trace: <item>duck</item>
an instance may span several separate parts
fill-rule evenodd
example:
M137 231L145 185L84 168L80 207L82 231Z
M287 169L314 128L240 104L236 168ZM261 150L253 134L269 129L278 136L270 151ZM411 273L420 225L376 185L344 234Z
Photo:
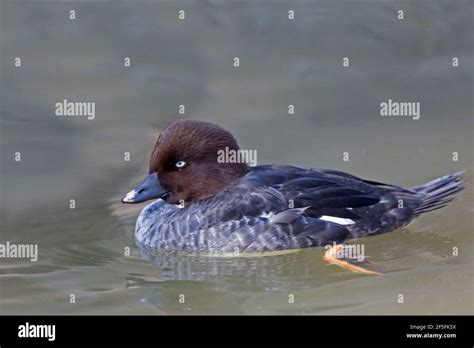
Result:
M167 251L193 253L220 253L225 254L260 253L326 246L330 246L330 253L326 252L325 260L358 273L376 273L348 263L334 256L346 242L358 238L381 235L406 226L420 215L442 208L455 198L456 194L467 186L462 179L462 172L446 175L418 186L407 188L381 182L363 179L341 171L278 164L250 165L242 161L222 161L222 152L241 151L236 139L230 132L215 124L206 121L187 119L180 119L170 124L161 132L151 153L148 173L142 182L122 198L122 203L135 204L154 200L142 209L136 221L135 237L140 246Z

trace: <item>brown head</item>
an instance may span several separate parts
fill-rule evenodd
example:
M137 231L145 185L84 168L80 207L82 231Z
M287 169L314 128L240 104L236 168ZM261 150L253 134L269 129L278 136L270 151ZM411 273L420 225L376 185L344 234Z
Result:
M121 202L128 203L137 203L151 199L162 198L169 203L177 203L181 201L188 203L197 201L211 197L217 193L231 186L249 171L246 163L218 163L218 157L219 151L231 150L239 150L239 146L231 133L216 125L207 122L194 120L179 120L167 126L158 138L150 158L149 174L146 179L127 195Z

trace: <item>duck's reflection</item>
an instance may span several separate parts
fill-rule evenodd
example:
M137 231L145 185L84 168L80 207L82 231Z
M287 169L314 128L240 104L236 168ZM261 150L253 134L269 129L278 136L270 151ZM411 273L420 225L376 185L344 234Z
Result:
M181 254L162 252L139 245L139 252L142 258L150 261L160 269L160 278L163 280L183 280L206 281L215 280L218 278L224 278L230 280L240 281L244 279L248 281L282 280L290 278L306 277L313 276L317 270L317 266L306 260L310 254L306 251L293 251L281 253L274 253L261 256L249 255L251 256L228 256L188 254L185 255Z
M203 313L210 314L266 313L272 306L288 306L290 294L308 289L314 289L332 282L353 278L353 274L341 274L337 277L330 277L331 268L322 263L322 250L301 250L278 254L250 257L222 257L198 255L183 255L166 253L141 247L139 249L141 257L156 265L159 272L155 278L144 279L134 276L134 286L147 289L140 301L145 305L149 305L159 310L159 313L176 314ZM265 304L256 305L258 297L266 300ZM182 303L179 296L184 296ZM300 308L292 310L299 312Z

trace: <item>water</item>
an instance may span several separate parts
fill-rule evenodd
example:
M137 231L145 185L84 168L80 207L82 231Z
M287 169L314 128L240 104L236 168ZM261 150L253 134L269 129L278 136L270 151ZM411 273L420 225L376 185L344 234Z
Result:
M0 22L2 63L0 195L1 243L38 243L39 259L35 263L20 259L2 259L0 266L0 313L5 314L444 314L473 314L473 130L472 1L365 2L315 1L288 2L170 2L166 1L74 3L46 2L19 3L2 1ZM404 229L381 236L358 240L382 276L361 276L322 262L323 248L252 258L230 258L165 254L137 248L133 236L134 223L141 206L123 206L118 200L144 176L151 148L160 129L176 118L179 104L186 105L186 116L215 122L233 131L242 148L257 149L259 163L286 163L342 170L362 177L408 186L420 184L447 173L465 169L470 187L446 208L423 216ZM421 102L421 120L380 117L378 104L389 99ZM55 117L54 104L63 100L96 102L96 119ZM186 9L186 21L177 21L177 11ZM295 9L296 20L287 21L287 9ZM22 68L13 67L13 58L22 57ZM395 18L399 8L405 10L403 22ZM131 57L131 67L123 68L123 57ZM350 57L350 67L342 68L342 57ZM76 9L76 20L67 18L69 9ZM240 57L240 68L232 67L234 56ZM288 104L295 104L295 115L288 115ZM453 56L459 57L459 67L452 68ZM21 162L14 162L14 152L21 152ZM351 160L343 162L342 153L349 152ZM124 161L124 151L132 154L129 162ZM457 163L452 161L452 152L460 154ZM69 208L71 198L76 201L76 209ZM77 303L68 301L73 293ZM405 303L396 301L401 293ZM453 258L453 248L460 254Z

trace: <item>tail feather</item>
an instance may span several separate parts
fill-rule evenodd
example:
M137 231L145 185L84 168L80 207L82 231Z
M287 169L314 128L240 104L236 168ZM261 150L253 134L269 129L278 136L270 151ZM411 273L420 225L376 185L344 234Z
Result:
M467 187L466 183L462 181L463 172L460 172L451 174L434 180L422 185L411 188L421 195L421 204L413 210L415 214L419 214L439 209L443 207L448 203L454 199L453 195L463 190Z

